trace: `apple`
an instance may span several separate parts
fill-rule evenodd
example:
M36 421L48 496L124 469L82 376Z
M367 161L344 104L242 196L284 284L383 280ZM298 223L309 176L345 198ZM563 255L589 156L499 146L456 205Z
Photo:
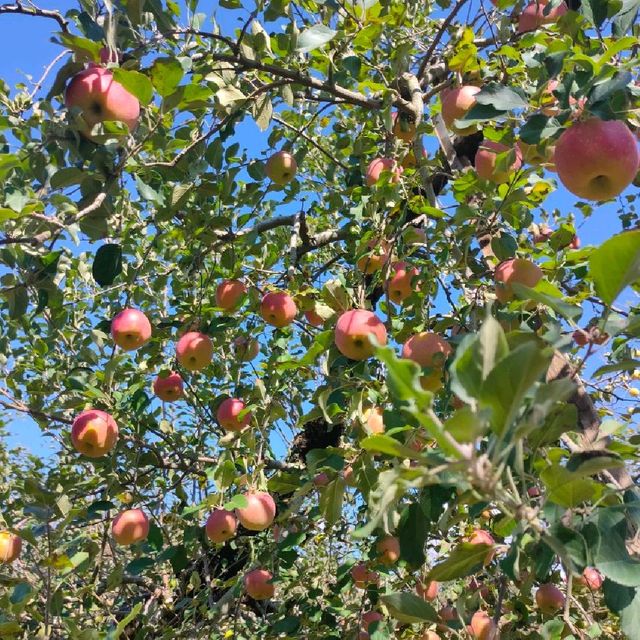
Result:
M318 488L324 487L330 483L330 479L327 473L322 472L314 476L313 481L314 486Z
M480 581L479 583L474 576L469 583L469 588L471 591L478 592L481 598L487 601L490 596L490 591L488 587Z
M352 466L348 465L343 469L342 476L346 485L352 487L356 487L355 473Z
M459 130L455 125L455 121L463 118L468 111L476 105L476 95L481 91L480 87L469 85L465 85L457 88L448 88L443 90L440 95L441 101L441 114L447 128L463 136L473 133L477 128L473 125Z
M589 200L602 201L614 198L633 182L640 165L640 157L636 139L625 123L619 120L604 121L595 117L574 124L562 132L555 146L555 163L559 179L566 188L577 197Z
M412 142L416 136L417 129L412 117L407 114L397 112L392 113L393 124L392 133L398 138L408 143Z
M435 601L439 590L440 584L435 581L430 581L426 583L418 582L416 585L416 594L420 597L429 602Z
M279 151L271 156L267 161L265 165L265 174L275 183L281 186L284 186L293 180L297 171L297 163L293 155L285 151Z
M522 154L518 147L510 147L504 144L485 139L478 150L475 157L475 168L478 176L496 184L502 184L508 182L512 173L520 169L522 165ZM498 155L511 150L514 152L515 156L510 167L506 170L498 169L496 165Z
M576 235L574 235L571 241L568 245L570 249L574 250L578 250L580 248L581 244L580 238Z
M108 453L115 447L118 437L118 427L112 416L103 411L95 409L89 409L80 413L74 420L71 430L71 440L74 447L79 453L91 458L98 458Z
M374 571L369 570L367 563L361 562L356 564L351 568L350 573L352 579L356 587L364 589L370 584L376 584L379 580L379 575Z
M507 260L500 263L496 268L494 273L495 285L495 294L497 299L504 304L515 298L512 285L517 283L525 286L531 288L535 287L541 279L543 275L542 270L534 263L529 260L516 258Z
M521 34L535 30L544 25L555 23L563 15L567 13L568 7L564 2L548 11L545 10L549 0L532 0L519 15L517 32Z
M131 133L137 125L140 113L140 107L138 99L126 90L121 84L114 80L112 72L102 67L94 66L81 71L72 78L65 91L64 101L67 108L72 108L76 107L82 110L82 118L87 128L81 132L90 138L90 131L94 125L107 121L116 121L125 123Z
M254 531L261 531L269 527L272 523L276 514L276 508L275 503L271 495L265 492L258 491L245 494L248 504L245 508L236 508L236 514L241 524L247 529Z
M244 283L236 279L222 281L217 287L215 295L216 305L225 311L230 312L236 310L240 305L247 291L247 288Z
M413 280L418 276L419 273L416 267L411 267L403 261L399 261L392 264L390 273L386 285L389 297L395 304L401 304L412 294L415 289L412 285Z
M411 336L404 344L402 350L402 358L413 360L421 367L436 368L442 368L446 360L452 352L452 348L443 337L433 332L421 332Z
M112 534L116 543L122 545L130 545L145 540L149 532L149 520L146 514L140 509L131 509L120 512L114 519L112 525Z
M273 576L270 572L264 569L255 569L245 574L243 581L246 593L255 600L264 600L272 598L275 592L275 586L271 583Z
M592 591L597 591L601 589L604 579L601 573L595 567L586 567L581 575L574 580L579 584L588 587Z
M373 239L367 243L367 247L370 251L359 259L356 264L357 268L362 272L369 275L374 273L382 268L388 261L390 257L390 244L386 241L380 241Z
M324 324L324 319L313 309L304 312L304 315L307 321L313 326L319 327Z
M467 537L466 541L474 545L481 544L493 546L495 545L495 541L491 534L487 531L482 529L476 529ZM492 560L495 554L494 548L491 548L486 554L484 562L485 565L489 564Z
M483 611L476 611L473 615L469 627L472 637L476 640L499 640L500 634L497 626L487 612Z
M297 307L293 299L288 293L280 291L266 293L261 302L260 313L263 319L268 323L278 328L282 328L292 323L297 314Z
M550 226L545 223L539 225L535 224L532 225L532 237L534 244L540 244L548 241L552 235L554 231Z
M334 340L337 348L343 355L352 360L364 360L373 355L375 348L369 339L370 336L374 337L379 345L385 345L387 341L387 331L384 324L373 312L362 309L355 309L343 313L336 323Z
M388 535L379 540L377 543L376 548L378 555L378 560L383 564L389 566L396 564L400 557L400 543L398 538L394 536Z
M179 340L176 347L176 356L179 364L189 371L197 371L203 369L211 362L213 355L213 344L208 336L200 332L187 332Z
M0 531L0 563L5 564L9 564L15 561L20 555L22 548L22 539L17 535L5 530L6 531Z
M142 346L150 339L152 332L151 325L145 314L138 310L129 308L122 311L113 318L111 325L111 334L116 345L127 351L139 349Z
M529 498L533 499L537 498L541 496L541 492L539 487L536 486L532 486L527 489L527 493Z
M589 332L582 329L578 329L573 332L572 337L574 341L578 346L582 347L591 342L591 337Z
M363 613L361 617L361 625L364 630L368 630L370 625L375 622L384 620L384 616L380 613L375 611L368 611Z
M239 432L246 428L250 424L252 417L251 412L247 412L241 417L238 415L245 410L245 404L242 400L234 398L226 398L219 406L217 410L216 417L218 422L226 431L233 432Z
M244 336L239 336L234 339L233 343L235 351L235 354L239 361L244 362L251 361L256 358L260 351L260 346L258 340L253 338L249 338Z
M379 434L384 433L385 429L384 424L384 416L383 418L384 411L382 407L368 407L363 413L364 422L366 431L371 434Z
M366 172L366 182L369 187L375 186L383 172L387 172L391 173L389 180L392 184L398 183L403 172L403 170L394 159L379 157L371 161Z
M438 613L439 618L444 622L452 621L457 619L456 610L450 605L446 605L441 608Z
M177 372L171 372L170 374L164 377L159 376L154 380L153 389L155 395L165 402L174 402L184 396L184 390L183 379Z
M403 158L401 162L401 166L403 170L411 169L415 169L417 166L416 157L413 149L411 149ZM423 147L422 154L424 159L428 159L428 153Z
M101 48L99 53L100 61L104 66L110 63L118 63L122 61L122 55L118 52L107 47Z
M551 615L564 608L565 604L565 597L561 590L555 585L547 582L539 587L535 595L536 604L542 613Z
M217 544L222 543L231 538L235 535L237 527L237 518L233 512L220 508L211 512L205 524L205 529L207 537L213 542Z

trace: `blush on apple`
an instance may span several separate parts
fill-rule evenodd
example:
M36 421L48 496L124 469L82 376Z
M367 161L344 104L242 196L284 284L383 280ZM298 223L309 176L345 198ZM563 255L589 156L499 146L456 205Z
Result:
M339 351L348 358L355 360L363 360L372 356L375 350L374 345L370 342L369 337L374 337L379 345L385 345L387 341L387 332L384 324L375 314L367 310L357 309L345 312L338 319L335 329L335 344Z
M197 371L203 369L211 362L213 355L213 344L208 336L199 332L187 332L179 340L176 347L176 357L181 366L190 371Z
M71 441L76 450L87 457L96 458L106 455L115 447L118 437L118 427L112 416L103 411L95 409L89 409L80 413L74 420L71 430Z
M261 302L260 312L263 319L268 323L278 328L282 328L292 323L297 314L297 307L294 300L288 293L280 291L266 293Z
M267 161L265 165L265 174L275 183L281 186L284 186L293 180L297 171L297 163L293 155L285 151L279 151L272 155Z
M111 325L111 334L114 341L119 347L125 350L135 350L141 347L150 339L152 332L151 325L145 314L138 310L129 308L122 311L113 318Z
M169 403L174 402L183 397L184 393L184 384L181 376L177 372L172 372L168 375L163 377L159 376L154 380L153 387L154 394L163 401Z
M131 545L146 539L149 532L149 520L145 513L140 509L131 509L120 512L113 521L112 526L112 534L116 543L126 546Z

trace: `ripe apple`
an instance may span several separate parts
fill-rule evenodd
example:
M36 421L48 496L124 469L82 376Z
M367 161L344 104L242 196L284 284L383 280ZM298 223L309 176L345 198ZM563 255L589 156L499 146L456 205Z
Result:
M386 264L390 257L390 244L386 241L380 241L373 239L367 243L367 247L370 251L359 259L356 264L357 268L362 272L370 275L381 269Z
M74 420L71 431L71 440L75 449L82 454L91 458L98 458L108 453L114 448L118 438L118 427L112 416L103 411L95 409L89 409L80 413Z
M476 640L499 640L500 635L497 626L489 615L484 611L476 611L472 616L469 628L472 636Z
M121 348L128 351L137 349L144 345L151 337L152 330L151 325L145 314L138 310L129 308L122 311L113 318L111 325L111 334L114 341Z
M604 579L601 573L595 567L586 567L581 575L574 580L579 584L588 587L592 591L597 591L601 589Z
M378 157L371 161L366 172L366 182L369 187L371 187L375 185L383 172L390 172L391 174L389 179L390 183L394 184L398 183L403 172L403 170L394 159Z
M399 539L394 536L388 535L378 540L376 547L379 562L388 566L394 565L400 559L400 546Z
M293 299L288 293L279 291L277 292L269 292L262 298L260 313L263 319L268 323L278 328L282 328L292 323L297 314L297 307Z
M452 352L452 349L445 339L433 332L421 332L412 336L403 344L402 354L402 358L413 360L422 367L437 368L442 368L446 360Z
M456 610L450 605L446 605L441 608L438 613L439 618L444 622L452 621L457 619Z
M578 346L582 347L591 342L591 337L588 331L582 329L578 329L573 332L572 337L574 341Z
M330 480L328 473L322 472L314 476L313 481L312 481L315 487L320 488L325 486L329 484Z
M319 327L324 324L324 319L313 309L304 312L305 317L308 322L313 326Z
M275 183L282 186L286 185L294 179L297 171L297 163L293 155L285 151L279 151L272 155L267 161L265 165L265 174Z
M153 389L155 395L165 402L174 402L183 397L184 391L184 387L182 378L177 372L171 372L170 374L164 377L159 376L154 380Z
M497 184L502 184L508 182L512 173L520 169L522 165L522 154L518 147L510 147L504 144L485 139L478 150L475 157L475 169L479 177ZM514 151L515 157L508 170L503 170L496 167L498 154L505 153L510 150Z
M555 146L555 162L559 179L569 191L580 198L597 201L604 201L616 197L634 180L640 164L640 157L636 140L631 131L623 121L617 120L604 121L594 117L574 124L562 132Z
M461 119L472 107L476 105L476 95L481 91L480 87L469 85L465 85L460 87L444 89L440 95L442 108L441 109L442 117L448 129L457 133L463 136L473 133L477 128L473 125L459 130L455 125L455 121Z
M375 611L368 611L363 613L361 617L361 625L364 630L368 631L370 625L375 622L384 620L384 616L380 613Z
M529 260L516 258L504 261L497 266L494 273L495 285L495 294L497 299L504 304L515 298L512 285L516 283L532 288L536 286L543 276L542 270L534 263Z
M261 531L269 527L272 523L276 514L276 507L273 498L266 492L257 491L245 494L248 503L247 507L236 509L236 514L241 524L247 529L254 531Z
M243 581L246 593L255 600L264 600L272 598L275 592L275 586L271 583L273 576L270 572L264 569L255 569L245 574Z
M417 268L409 266L406 262L398 261L393 264L386 285L389 297L395 304L401 304L412 294L415 289L412 285L413 280L419 275Z
M561 590L555 585L547 582L539 587L535 595L536 604L542 613L550 615L554 614L565 606L565 597Z
M237 279L225 280L217 286L215 295L216 305L225 311L230 312L236 310L240 305L247 291L245 284Z
M203 369L211 362L213 354L213 344L208 336L200 332L187 332L179 340L176 347L176 357L181 366L190 371L197 371Z
M131 509L120 512L114 519L112 525L112 531L113 537L116 543L122 545L130 545L145 540L149 532L149 520L146 514L140 509Z
M0 563L5 564L9 564L15 561L20 555L22 547L22 539L17 535L5 530L6 531L0 531Z
M387 341L387 332L384 324L373 312L362 309L356 309L345 312L341 315L336 323L334 340L337 348L346 357L353 360L364 360L373 355L375 348L369 339L370 335L374 337L379 345L385 345Z
M435 601L439 590L440 584L435 581L430 581L426 583L418 582L416 585L416 592L418 596L429 602Z
M379 434L384 433L385 429L384 424L384 408L375 406L377 407L368 407L363 413L366 431L371 434Z
M376 584L379 579L379 575L374 571L369 570L367 563L361 562L356 564L351 568L350 573L352 579L356 587L364 589L370 584Z
M217 508L209 516L205 525L206 536L213 542L217 544L222 543L234 536L237 528L237 519L234 513L221 508Z
M250 424L252 417L251 412L247 412L241 417L238 415L245 410L245 404L242 400L234 398L226 398L219 406L217 410L216 417L218 422L226 431L238 433L244 429Z
M121 84L114 80L112 72L102 67L94 66L81 71L73 77L66 89L64 99L66 108L76 107L82 110L82 116L87 128L81 132L88 137L93 126L99 123L107 121L114 121L123 122L131 132L136 128L140 113L140 107L138 99L127 91Z
M235 354L239 361L244 362L251 361L256 358L260 351L260 346L258 340L253 338L249 338L244 336L238 336L234 341Z
M467 537L466 541L472 544L483 544L492 546L495 545L495 541L491 534L487 531L482 529L476 529ZM491 562L495 554L494 550L490 548L485 557L484 564L486 565Z
M398 138L408 143L412 142L415 139L417 130L413 119L407 114L396 112L392 113L393 124L392 133Z
M539 487L535 486L530 486L527 490L528 497L533 499L537 498L541 496L541 492Z
M532 0L519 15L517 33L524 33L534 31L544 25L555 23L563 15L567 13L568 7L564 2L548 11L544 11L549 0Z
M578 250L580 248L581 244L580 238L576 235L574 235L569 245L568 245L570 249L574 250Z

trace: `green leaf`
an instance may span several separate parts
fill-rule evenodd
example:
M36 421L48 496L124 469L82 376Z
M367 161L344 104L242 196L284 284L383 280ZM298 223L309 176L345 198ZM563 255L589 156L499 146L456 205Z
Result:
M640 561L630 556L625 545L628 533L627 519L624 513L603 508L598 515L597 523L602 537L602 541L595 555L595 566L606 577L621 585L629 587L640 587Z
M273 112L273 108L271 100L268 93L262 93L254 102L252 108L252 114L256 123L261 131L265 131L270 124Z
M619 38L625 35L629 30L635 21L638 11L640 8L640 0L622 0L622 7L613 20L613 33L616 38Z
M329 526L331 526L339 520L342 512L342 506L345 489L345 482L343 476L338 476L321 490L319 503L320 511Z
M296 50L301 53L307 53L324 45L332 40L337 34L338 32L322 24L316 24L302 32L298 38Z
M431 581L443 582L460 578L470 575L482 567L492 547L491 545L481 544L473 544L469 542L463 542L450 552L446 560L434 566L428 575L428 580Z
M52 176L50 181L51 187L55 189L62 188L75 184L81 184L87 176L87 172L75 167L65 167L60 169Z
M247 497L241 494L237 494L224 504L223 508L229 511L236 509L240 509L248 507L248 502Z
M599 377L608 373L620 371L633 371L636 369L640 369L640 361L636 360L626 359L625 360L615 363L599 367L593 374L593 377Z
M426 559L425 550L425 545L430 530L429 521L419 503L413 503L403 512L401 520L397 530L397 534L400 542L401 558L414 567L417 568L423 565Z
M410 360L398 358L394 351L389 347L383 347L376 350L376 356L387 366L387 383L393 396L402 401L411 402L419 401L426 402L432 398L432 394L423 390L420 384L420 369L416 363Z
M385 454L402 458L409 458L413 459L421 457L420 453L404 445L393 437L383 434L376 434L364 438L360 443L361 448L367 451Z
M535 114L528 118L524 125L519 129L519 138L524 142L528 144L537 144L544 140L552 137L562 128L560 124L555 118L546 116L542 114Z
M483 105L489 105L500 111L508 111L514 109L524 108L528 107L528 102L523 92L501 84L491 83L482 88L482 89L475 97L478 104Z
M399 592L382 595L380 599L384 603L392 617L402 622L410 624L424 622L434 622L438 619L437 613L433 607L423 599L413 593L407 592Z
M157 58L150 69L151 81L156 90L161 97L165 97L171 95L176 89L183 77L184 73L182 65L175 58Z
M628 640L640 640L640 589L636 588L628 587L618 584L606 578L603 585L603 590L605 602L609 609L620 616L621 628Z
M92 267L92 274L95 282L101 286L108 286L112 284L116 278L122 271L122 250L119 244L105 244L100 247L96 253Z
M19 604L26 600L32 592L32 588L30 584L26 582L19 582L14 588L9 600L10 600L11 604Z
M116 81L120 83L123 87L137 98L141 104L146 105L150 103L153 97L153 86L150 79L145 75L137 71L118 68L113 69L113 76Z
M64 45L76 53L81 55L85 60L96 61L100 60L100 52L102 48L102 43L90 40L86 38L68 33L62 33L57 36Z
M549 499L559 505L568 508L576 507L582 503L597 499L602 492L602 487L592 480L578 472L573 472L557 464L551 464L540 473L540 478L547 488Z
M143 606L143 602L138 602L132 609L129 614L120 621L115 629L107 634L106 640L118 640L127 627L139 614Z
M538 290L530 288L515 282L512 286L513 291L520 300L532 300L545 305L552 309L559 315L569 320L575 321L581 317L583 311L581 307L577 305L573 305L566 302L561 298L553 296Z
M597 293L607 305L611 305L624 288L640 279L640 230L632 230L616 235L605 242L591 254L589 262L589 270L594 282Z

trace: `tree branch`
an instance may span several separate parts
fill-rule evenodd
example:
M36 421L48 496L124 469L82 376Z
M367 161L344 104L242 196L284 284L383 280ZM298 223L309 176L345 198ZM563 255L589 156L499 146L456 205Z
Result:
M68 21L58 11L38 8L37 6L25 7L19 2L9 5L0 5L0 14L9 14L9 13L26 15L47 18L55 20L60 26L61 30L65 33L69 33Z

